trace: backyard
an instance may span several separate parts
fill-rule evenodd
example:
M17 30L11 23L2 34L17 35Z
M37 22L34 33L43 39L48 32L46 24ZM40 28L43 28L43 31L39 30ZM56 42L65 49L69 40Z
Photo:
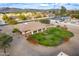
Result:
M56 46L64 42L67 42L73 35L73 33L62 27L53 27L49 28L43 32L37 33L30 36L29 36L27 40L28 40L34 43L37 43L41 45L48 46Z

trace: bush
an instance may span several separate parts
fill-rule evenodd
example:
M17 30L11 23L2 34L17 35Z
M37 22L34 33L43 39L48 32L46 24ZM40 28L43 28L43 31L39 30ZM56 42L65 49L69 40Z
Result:
M14 28L12 32L15 33L21 33L21 31L19 29L15 28Z
M49 24L50 22L50 20L46 19L43 19L41 20L38 21L42 23Z
M17 24L17 21L13 20L10 20L5 22L9 23L7 24L13 25Z

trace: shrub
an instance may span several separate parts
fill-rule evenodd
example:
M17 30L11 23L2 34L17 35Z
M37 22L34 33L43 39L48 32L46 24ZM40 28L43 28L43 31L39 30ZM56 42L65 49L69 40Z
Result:
M43 19L39 20L39 22L47 24L51 23L50 22L50 20L46 19Z
M21 31L19 29L15 28L14 28L12 32L15 33L21 33Z

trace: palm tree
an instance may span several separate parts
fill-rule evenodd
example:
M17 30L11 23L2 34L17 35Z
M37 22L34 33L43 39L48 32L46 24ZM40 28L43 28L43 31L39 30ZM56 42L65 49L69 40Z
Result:
M12 42L13 38L10 36L4 33L0 33L0 48L4 50L4 55L8 55L5 53L7 53L6 49L10 47L10 42Z

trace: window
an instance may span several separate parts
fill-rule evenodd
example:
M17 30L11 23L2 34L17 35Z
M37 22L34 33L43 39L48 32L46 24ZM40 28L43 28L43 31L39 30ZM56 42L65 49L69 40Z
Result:
M37 31L33 31L33 33L37 33Z
M45 28L42 29L45 30Z
M37 30L40 32L41 30L42 29Z

